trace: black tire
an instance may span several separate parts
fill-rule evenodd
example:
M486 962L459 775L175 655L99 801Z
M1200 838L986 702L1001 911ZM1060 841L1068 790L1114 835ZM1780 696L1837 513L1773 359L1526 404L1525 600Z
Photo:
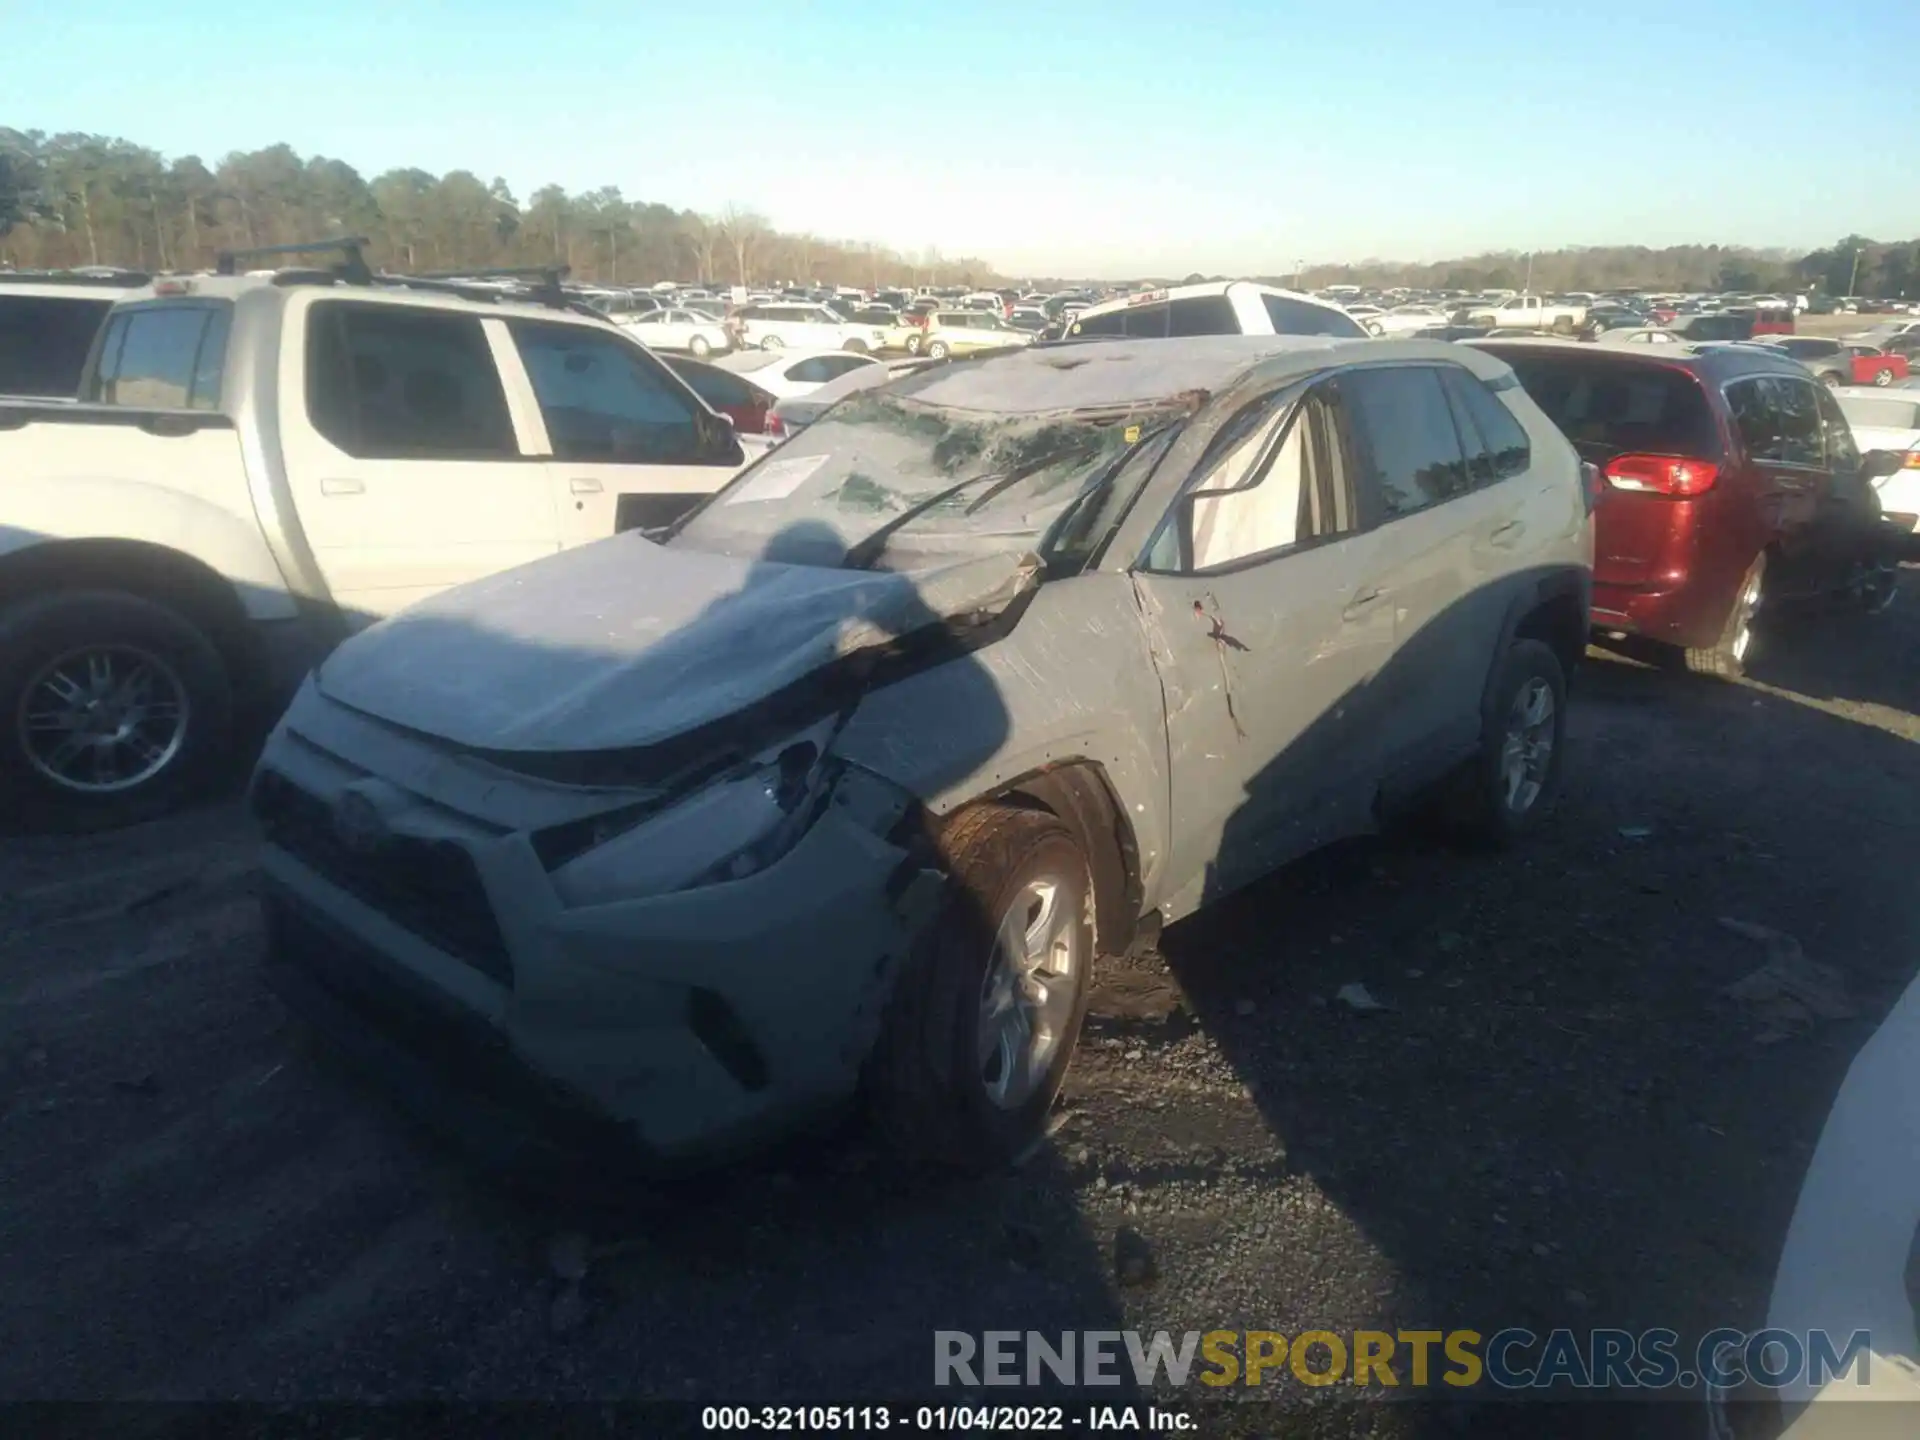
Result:
M1469 841L1495 847L1508 845L1525 833L1551 808L1559 790L1563 765L1567 689L1563 667L1552 648L1540 641L1520 638L1512 643L1502 660L1483 713L1480 750L1459 773L1453 815L1456 832ZM1510 802L1505 766L1506 748L1514 709L1539 681L1544 683L1552 704L1544 773L1537 778L1538 789L1521 805Z
M917 357L923 348L924 340L922 335L918 331L908 336L904 347L908 355Z
M1085 1013L1093 960L1086 857L1066 826L1046 812L983 805L955 819L943 838L950 881L941 915L926 930L896 984L864 1081L869 1109L880 1133L897 1153L911 1162L975 1171L998 1169L1019 1157L1043 1137L1046 1120L1070 1063ZM1050 1063L1030 1095L1016 1107L1003 1108L991 1099L979 1054L982 998L999 920L1030 880L1048 874L1071 879L1078 889L1057 903L1071 904L1078 948L1069 1016L1060 1027Z
M1838 371L1827 371L1820 374L1819 378L1821 382L1830 388L1837 388L1843 384L1843 377Z
M75 591L38 596L0 611L0 813L9 829L79 832L130 824L166 813L202 790L228 752L233 728L233 687L221 656L200 628L172 609L134 595L108 591ZM47 667L65 654L96 646L157 658L185 694L185 723L176 749L151 777L124 789L91 792L65 787L36 766L26 745L26 700Z
M689 342L689 354L695 358L704 359L711 351L711 344L703 336L695 335Z
M1679 648L1675 655L1682 667L1691 673L1729 680L1741 678L1749 654L1761 602L1766 568L1766 554L1762 552L1743 576L1723 627L1713 644L1707 647Z
M945 341L935 340L928 344L926 351L928 358L936 360L945 359L950 352L949 347Z
M1894 381L1894 370L1888 366L1876 370L1871 383L1877 387L1889 387Z

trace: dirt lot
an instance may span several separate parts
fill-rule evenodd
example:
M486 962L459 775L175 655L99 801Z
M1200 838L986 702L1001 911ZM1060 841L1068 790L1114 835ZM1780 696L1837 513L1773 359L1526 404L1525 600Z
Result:
M1908 843L1920 835L1920 582L1889 614L1776 639L1748 684L1697 682L1601 657L1575 691L1567 792L1548 830L1515 854L1489 858L1385 840L1318 857L1164 936L1161 957L1107 972L1063 1122L1047 1152L1017 1173L957 1186L905 1182L855 1133L690 1186L529 1201L470 1171L303 1042L260 981L247 825L233 803L134 832L85 841L15 842L0 850L0 1274L0 1397L849 1399L925 1388L935 1328L1273 1328L1758 1326L1801 1173L1848 1058L1912 976L1919 950ZM1779 1037L1721 992L1767 957L1721 917L1773 926L1843 972L1857 1015ZM1335 1400L1315 1406L1327 1434L1461 1433L1428 1413ZM1123 1225L1143 1236L1153 1273L1116 1274L1114 1236ZM556 1278L555 1237L589 1239L582 1284ZM1389 1008L1358 1015L1333 997L1357 981Z

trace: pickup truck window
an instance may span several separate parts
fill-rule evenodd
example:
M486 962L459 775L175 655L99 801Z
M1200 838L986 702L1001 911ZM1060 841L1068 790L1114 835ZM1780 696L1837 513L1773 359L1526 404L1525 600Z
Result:
M1365 339L1366 332L1360 324L1332 307L1307 303L1274 294L1263 294L1261 298L1275 334L1292 335L1316 335Z
M643 351L618 338L581 327L515 320L508 325L524 362L544 418L554 456L560 460L644 463L702 463L700 432L688 400Z
M311 423L322 436L349 455L361 459L482 459L517 456L519 452L501 383L478 318L409 307L328 301L315 304L309 313L306 398Z
M78 394L87 354L113 302L109 300L0 294L0 395L73 398Z
M131 308L111 317L102 340L99 362L84 398L100 404L211 411L217 407L229 312L228 306L199 304Z

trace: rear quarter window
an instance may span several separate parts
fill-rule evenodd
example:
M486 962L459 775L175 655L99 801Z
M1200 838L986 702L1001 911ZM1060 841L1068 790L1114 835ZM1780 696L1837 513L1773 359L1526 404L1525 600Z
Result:
M1339 310L1278 295L1264 294L1261 298L1274 334L1365 338L1367 333L1361 324Z
M1712 413L1700 383L1687 371L1651 364L1641 365L1505 354L1526 392L1576 446L1609 451L1712 457L1720 449Z
M110 318L102 338L100 360L85 398L103 404L172 409L212 410L217 408L229 316L228 306L176 304L127 309Z
M85 362L94 338L112 305L111 300L44 296L8 295L0 291L0 395L72 398L78 394Z

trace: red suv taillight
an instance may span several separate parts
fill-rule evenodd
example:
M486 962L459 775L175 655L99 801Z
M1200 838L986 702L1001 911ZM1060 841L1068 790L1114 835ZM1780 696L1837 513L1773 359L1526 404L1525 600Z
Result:
M1711 489L1717 481L1719 468L1715 462L1692 458L1652 455L1627 454L1614 457L1604 468L1603 474L1611 487L1684 498L1700 495Z
M778 440L786 437L787 428L782 418L775 412L769 411L764 420L762 433L767 437Z

